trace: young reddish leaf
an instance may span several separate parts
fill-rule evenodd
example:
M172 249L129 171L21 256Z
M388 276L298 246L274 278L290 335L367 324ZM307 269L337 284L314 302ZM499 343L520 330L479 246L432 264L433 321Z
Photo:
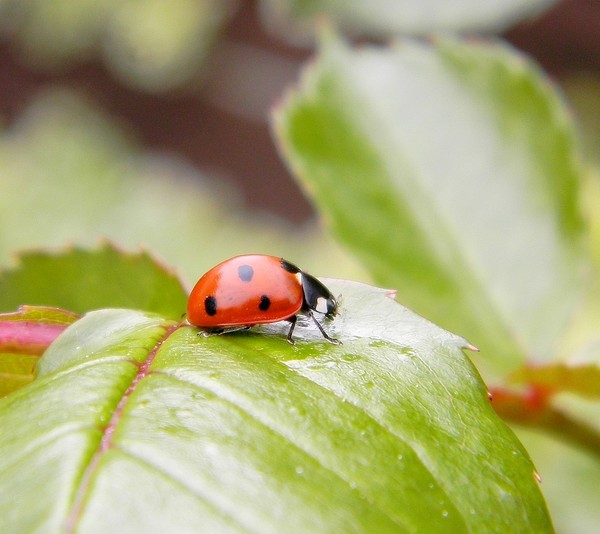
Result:
M56 308L28 306L21 306L18 312L4 314L0 314L0 398L22 387L33 380L34 367L38 359L53 341L71 324L79 318L77 314Z

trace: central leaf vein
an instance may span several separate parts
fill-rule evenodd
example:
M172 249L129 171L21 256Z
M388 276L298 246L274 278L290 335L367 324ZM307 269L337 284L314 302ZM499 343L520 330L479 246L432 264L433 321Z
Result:
M149 352L146 358L139 368L138 371L118 402L109 422L102 433L97 450L92 456L80 479L79 487L76 490L73 504L67 518L65 526L65 533L70 534L75 531L76 524L81 515L84 499L90 485L91 480L96 471L100 461L103 456L112 446L112 442L115 431L121 419L124 409L132 394L142 380L148 375L150 367L158 351L162 345L180 325L176 324L166 329L163 336Z

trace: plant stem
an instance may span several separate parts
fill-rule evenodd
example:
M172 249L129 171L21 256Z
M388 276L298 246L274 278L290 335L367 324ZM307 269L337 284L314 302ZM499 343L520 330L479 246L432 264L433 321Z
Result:
M493 399L492 404L496 411L505 421L533 429L540 429L552 434L563 440L588 451L600 459L600 432L591 426L575 419L555 407L551 403L551 393L541 388L532 387L524 392L514 392L499 387L492 390Z

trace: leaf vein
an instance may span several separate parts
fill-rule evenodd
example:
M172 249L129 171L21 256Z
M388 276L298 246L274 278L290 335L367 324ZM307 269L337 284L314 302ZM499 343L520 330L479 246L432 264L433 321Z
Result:
M75 530L76 524L82 512L83 502L91 480L96 471L101 458L113 445L113 436L117 425L120 421L123 411L131 395L139 384L148 374L148 370L161 346L180 325L176 324L166 329L164 334L149 352L147 357L140 367L137 373L125 391L117 404L110 420L108 424L105 428L99 440L98 447L92 456L80 479L79 485L76 491L73 503L65 524L65 534L72 534Z
M216 396L221 400L230 404L252 420L276 435L283 439L286 443L305 455L319 466L349 487L352 491L357 493L361 499L371 503L376 503L376 500L368 495L365 495L363 491L344 476L344 474L327 465L309 449L292 440L290 436L273 425L266 418L261 417L259 413L253 413L249 411L243 402L237 402L233 395L225 395L222 387L217 388L211 387L209 382L207 381L201 385L196 382L192 382L184 379L178 376L162 372L163 376L208 392ZM390 513L383 509L379 505L375 504L373 506L392 522L397 525L404 528L411 527L405 522L401 522L400 518L391 516ZM357 406L352 405L359 410L375 424L381 427L379 423ZM334 395L338 400L342 400L333 391L322 388L327 392ZM404 443L401 437L394 435L394 437ZM307 379L314 385L321 386Z
M130 450L117 445L113 448L119 450L119 452L142 465L146 468L150 469L171 482L177 485L183 490L194 497L219 514L219 516L232 523L235 528L241 532L249 532L249 530L243 525L232 515L226 512L210 499L210 492L199 492L179 478L175 474L171 473Z

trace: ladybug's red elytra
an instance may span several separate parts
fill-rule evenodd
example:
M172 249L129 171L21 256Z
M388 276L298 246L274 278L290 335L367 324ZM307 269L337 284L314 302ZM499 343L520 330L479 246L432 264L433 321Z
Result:
M303 271L285 259L267 255L241 255L227 260L214 267L201 277L190 294L187 309L187 320L192 325L221 333L224 331L286 320L291 323L287 337L288 343L295 344L292 336L299 313L309 316L315 323L326 340L335 344L341 343L327 334L312 312L317 312L329 318L337 314L338 304L331 293L319 280Z

